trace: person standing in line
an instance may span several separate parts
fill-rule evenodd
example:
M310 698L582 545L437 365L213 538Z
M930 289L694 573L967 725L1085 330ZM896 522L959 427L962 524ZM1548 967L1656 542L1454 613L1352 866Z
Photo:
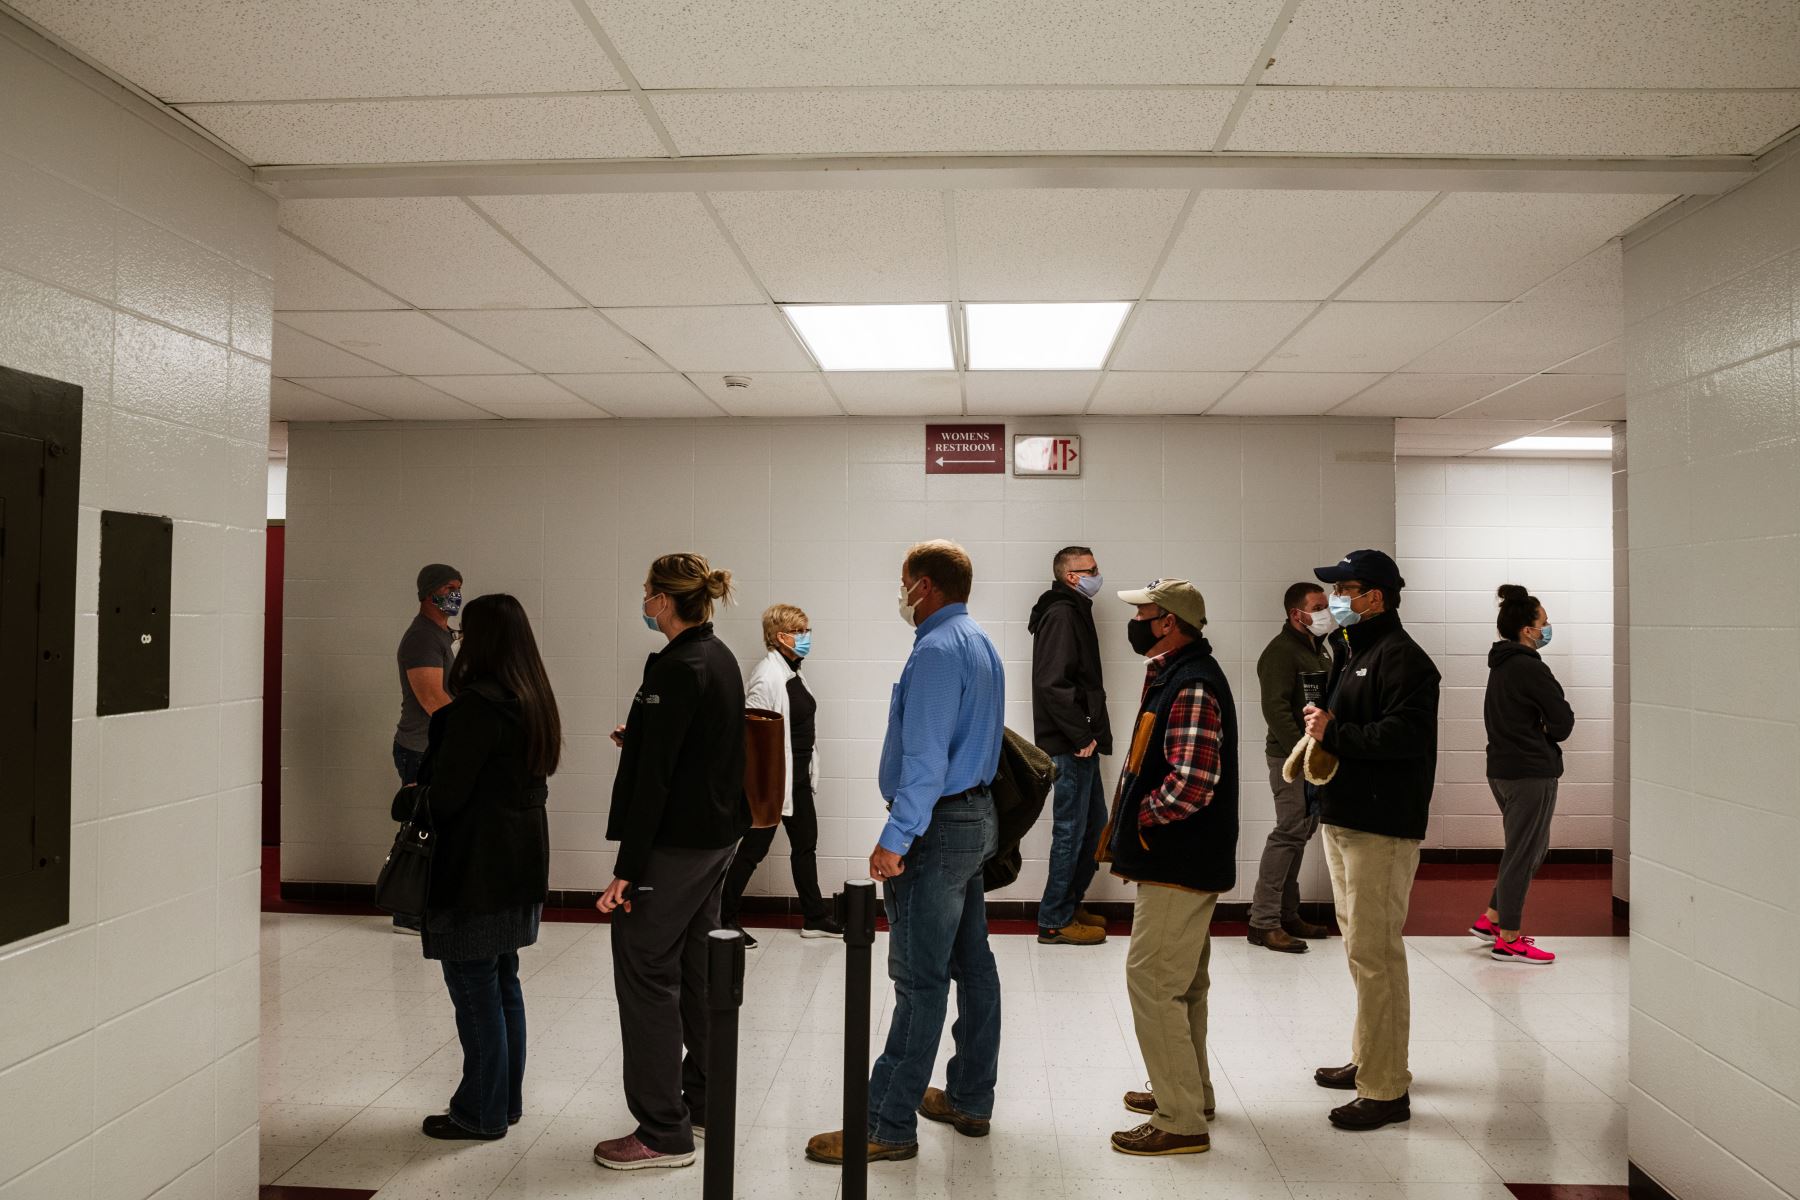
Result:
M1308 948L1306 939L1328 938L1330 929L1301 919L1298 879L1307 845L1319 826L1318 814L1301 776L1290 783L1283 778L1283 762L1304 735L1300 714L1305 701L1301 678L1306 675L1328 676L1332 657L1324 639L1334 629L1322 586L1306 580L1292 584L1284 594L1285 623L1261 653L1257 665L1262 711L1267 729L1265 749L1276 820L1264 847L1249 916L1248 942L1274 951L1303 954Z
M831 914L821 894L816 863L818 835L816 788L819 776L816 729L817 702L800 674L813 642L808 616L794 605L776 604L764 612L762 620L766 654L753 670L748 685L746 705L782 714L788 791L782 817L790 845L790 870L803 913L802 938L841 938L844 930ZM745 887L771 847L776 831L774 826L747 832L729 868L723 893L721 918L725 927L739 929L749 950L758 946L755 938L743 931L738 919Z
M912 547L900 571L900 618L916 628L913 649L893 690L877 781L891 813L869 860L871 878L884 882L895 1005L885 1048L870 1073L868 1129L822 1133L809 1140L805 1157L814 1162L842 1164L846 1136L866 1136L869 1162L911 1159L918 1154L917 1117L951 1125L963 1136L982 1137L989 1133L997 1077L1001 1027L1000 983L988 937L983 868L998 848L999 827L991 786L999 768L1003 736L1004 676L1000 654L966 610L974 572L967 553L953 542L929 541ZM945 1089L928 1087L940 1044L951 982L955 981L958 1011Z
M751 823L745 793L745 690L736 657L715 635L711 619L715 603L731 599L731 576L696 554L669 554L654 561L645 580L641 620L668 643L649 657L626 722L612 736L621 749L606 837L619 844L613 880L596 903L610 917L615 989L621 1023L623 1090L636 1130L596 1145L593 1156L601 1166L619 1171L691 1165L706 1105L706 939L719 925L721 891L733 851Z
M498 1140L522 1117L527 1021L519 975L519 949L536 943L548 881L547 779L558 769L562 739L558 708L526 614L514 596L495 594L478 597L463 611L463 646L445 682L453 700L433 714L417 785L402 788L407 808L420 807L429 819L435 847L422 935L422 954L441 963L464 1057L461 1080L445 1113L424 1118L423 1133L445 1140Z
M1095 945L1106 941L1105 920L1080 906L1097 871L1096 853L1107 816L1100 769L1100 757L1113 753L1093 604L1104 583L1091 548L1067 546L1053 557L1053 585L1038 598L1027 625L1033 640L1032 689L1034 740L1055 762L1052 839L1046 886L1038 911L1039 942L1047 944Z
M1215 1099L1206 1049L1212 917L1220 894L1235 887L1238 819L1237 718L1229 684L1202 632L1206 622L1204 597L1187 580L1164 578L1118 596L1138 609L1127 630L1133 650L1148 660L1138 716L1113 811L1106 850L1114 876L1138 886L1125 974L1138 1043L1149 1073L1151 1091L1125 1093L1126 1109L1150 1116L1147 1122L1110 1136L1114 1151L1135 1157L1206 1153Z
M445 683L454 659L455 636L448 621L459 614L462 604L462 579L459 570L444 564L429 564L419 571L416 581L418 608L396 651L402 705L393 744L393 761L402 786L415 784L428 745L431 716L451 702ZM396 933L418 936L420 926L414 917L394 915L393 928ZM396 820L407 815L396 812Z
M1322 1087L1357 1091L1357 1100L1330 1110L1329 1121L1339 1128L1362 1132L1409 1119L1410 994L1404 930L1436 772L1440 675L1432 661L1403 628L1398 612L1405 582L1391 556L1376 550L1357 550L1314 574L1333 589L1327 604L1341 632L1332 636L1336 649L1327 707L1309 705L1302 711L1305 732L1339 760L1336 771L1320 791L1324 841L1338 919L1357 996L1350 1064L1317 1069L1313 1080Z
M1552 629L1542 603L1522 586L1508 584L1498 588L1497 642L1488 651L1489 674L1484 702L1487 777L1503 818L1504 848L1489 908L1470 926L1472 935L1491 944L1491 957L1506 962L1547 965L1556 958L1521 932L1526 893L1547 852L1563 763L1561 745L1573 732L1574 715L1561 686L1539 652L1551 643Z

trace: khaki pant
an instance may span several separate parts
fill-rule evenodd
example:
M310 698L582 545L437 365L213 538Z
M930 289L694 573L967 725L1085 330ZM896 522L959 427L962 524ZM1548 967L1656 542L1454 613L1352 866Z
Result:
M1420 842L1326 824L1323 837L1338 919L1357 996L1357 1008L1350 1057L1357 1067L1357 1094L1365 1099L1394 1100L1407 1093L1412 1078L1408 1066L1410 998L1406 952L1402 934L1419 857Z
M1210 949L1209 927L1218 898L1217 893L1200 893L1143 883L1138 889L1127 961L1127 984L1137 1037L1158 1109L1150 1121L1159 1130L1182 1136L1208 1132L1205 1110L1215 1107L1206 1047Z

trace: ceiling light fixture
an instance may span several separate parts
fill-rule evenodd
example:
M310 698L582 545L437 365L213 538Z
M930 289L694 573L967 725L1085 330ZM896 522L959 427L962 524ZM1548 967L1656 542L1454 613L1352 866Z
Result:
M1078 303L978 303L965 305L970 370L1097 370L1103 368L1120 329L1132 306L1130 302L1086 302Z
M1525 436L1493 447L1493 451L1570 451L1611 453L1614 439L1606 436Z
M822 371L938 371L955 369L946 304L822 305L784 305L780 306Z

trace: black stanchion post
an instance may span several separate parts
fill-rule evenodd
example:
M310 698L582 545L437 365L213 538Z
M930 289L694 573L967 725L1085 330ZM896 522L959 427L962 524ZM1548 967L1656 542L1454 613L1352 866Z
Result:
M869 1054L871 999L871 961L876 929L877 898L873 880L850 880L843 895L843 920L847 951L844 1035L843 1118L844 1148L842 1200L867 1200L867 1154Z
M745 954L742 934L733 928L709 933L707 995L708 1013L707 1092L705 1119L707 1145L704 1159L703 1200L731 1200L734 1188L735 1122L737 1102L739 1013L743 997Z

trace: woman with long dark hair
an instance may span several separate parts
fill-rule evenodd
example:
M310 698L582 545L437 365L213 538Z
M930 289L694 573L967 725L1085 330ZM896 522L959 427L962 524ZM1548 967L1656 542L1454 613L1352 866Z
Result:
M562 738L558 708L526 613L511 595L490 593L464 607L461 649L445 680L451 702L433 714L415 800L433 831L435 850L422 936L424 957L441 962L463 1051L463 1075L445 1113L424 1118L423 1131L433 1138L495 1140L522 1115L522 1083L526 1057L526 1024L517 950L536 941L548 880L547 779L558 767Z
M1552 629L1542 603L1522 586L1510 584L1498 588L1497 640L1488 653L1490 671L1484 703L1487 777L1502 815L1505 845L1490 906L1469 928L1474 937L1490 943L1495 960L1536 965L1548 965L1556 958L1522 933L1522 915L1527 891L1547 852L1562 766L1561 743L1571 735L1574 717L1563 690L1539 652L1551 643Z

